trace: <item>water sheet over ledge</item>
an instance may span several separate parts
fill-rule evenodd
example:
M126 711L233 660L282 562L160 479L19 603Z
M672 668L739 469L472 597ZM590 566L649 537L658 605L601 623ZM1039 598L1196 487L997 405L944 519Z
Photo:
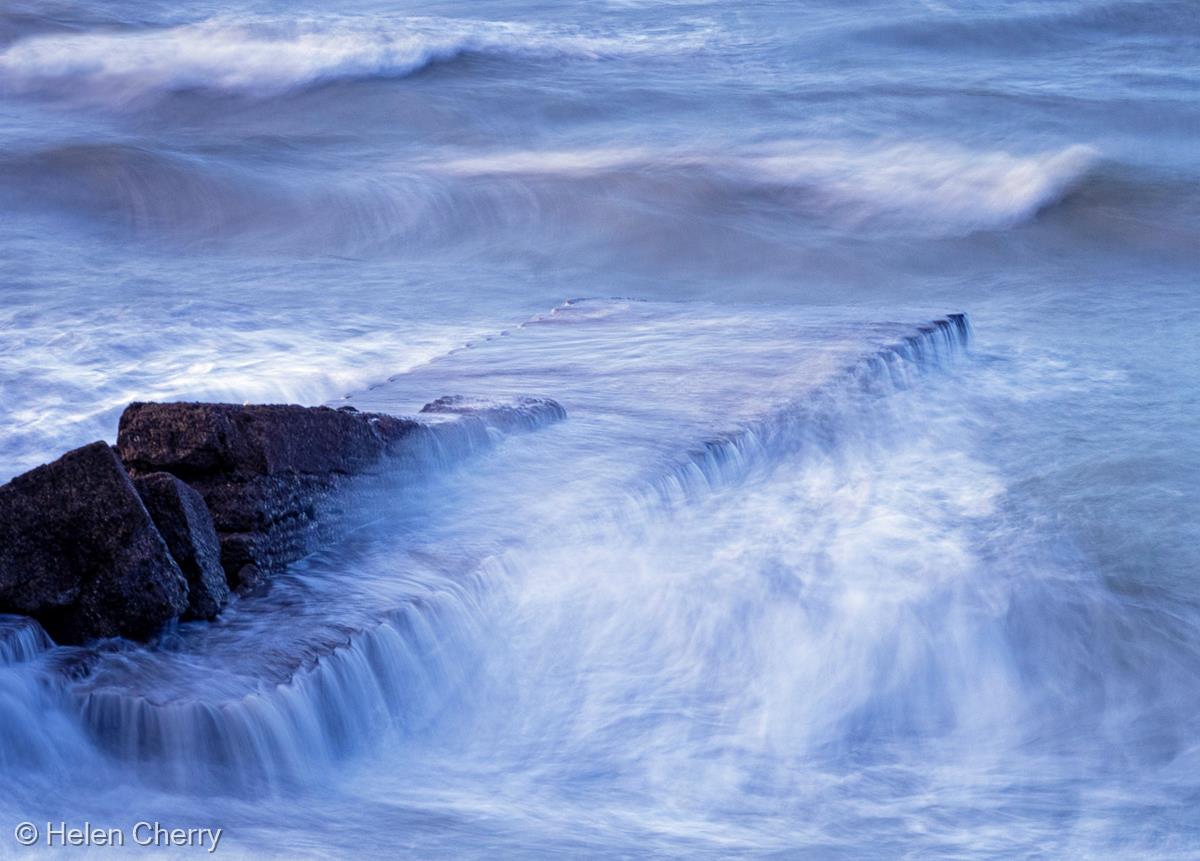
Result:
M347 399L363 410L402 412L420 403L422 387L441 385L471 395L506 397L512 392L547 387L572 415L572 432L562 439L568 449L546 453L545 465L555 476L553 485L597 493L594 505L615 509L623 496L656 488L663 494L717 481L733 460L747 468L752 449L792 448L818 430L834 403L907 385L966 351L971 329L966 315L910 311L893 321L877 321L869 311L833 308L783 314L748 308L739 313L720 306L615 300L579 300L564 304L516 329L458 351Z
M601 525L633 527L711 490L746 479L809 444L828 447L840 415L936 372L964 353L971 333L965 315L912 315L912 322L865 322L842 309L792 318L748 312L732 315L713 307L585 299L562 305L513 331L462 349L348 399L357 409L405 415L417 412L432 392L454 392L472 403L505 400L526 392L551 392L567 407L568 421L505 441L491 456L454 459L449 451L432 452L425 469L415 461L358 489L359 528L346 541L295 566L267 595L240 601L215 624L183 625L154 648L52 650L33 663L51 670L66 709L82 717L82 733L104 753L152 782L182 789L237 793L304 783L331 761L373 744L381 733L428 724L468 682L494 605L488 595L514 587L496 567L513 550L583 541ZM15 653L30 659L27 633Z
M32 783L83 761L104 780L139 784L174 806L267 794L287 809L320 802L331 773L354 799L361 769L411 777L401 792L421 794L427 777L467 767L467 787L486 787L475 767L536 774L571 793L587 762L610 762L616 784L598 792L620 808L629 801L626 776L681 755L691 770L729 744L747 748L730 767L741 773L764 755L745 720L768 720L766 740L779 730L783 701L766 710L774 686L805 688L787 710L785 747L769 770L775 780L832 741L882 722L913 732L963 707L956 690L925 691L923 673L956 675L971 659L968 649L895 650L926 623L896 618L861 627L847 612L899 613L909 601L940 618L959 586L938 568L960 564L963 525L936 521L971 506L971 498L944 500L950 476L922 487L931 509L919 512L904 546L876 530L855 535L863 516L813 484L839 459L840 482L874 496L909 479L855 479L860 451L911 434L898 400L954 390L968 360L971 327L965 315L914 311L880 322L849 308L794 314L614 300L572 302L339 402L363 410L411 416L436 392L452 392L470 406L537 392L561 402L567 418L462 455L440 450L359 486L347 506L359 512L353 532L284 572L266 594L239 599L214 623L183 623L147 648L118 642L83 648L54 648L26 626L13 625L4 648L12 724L26 726L50 716L53 734L14 736ZM880 668L864 651L889 656L915 692L911 698L875 677ZM779 648L799 656L782 680L763 677L784 669L755 663ZM897 567L885 577L873 558L838 560L847 540ZM936 635L938 642L966 636L957 622ZM774 547L784 532L793 551ZM796 612L784 628L774 616Z

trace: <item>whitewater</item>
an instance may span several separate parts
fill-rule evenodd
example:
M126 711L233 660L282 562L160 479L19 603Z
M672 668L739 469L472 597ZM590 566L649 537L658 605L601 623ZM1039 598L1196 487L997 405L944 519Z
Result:
M0 482L94 439L114 440L120 411L134 399L323 404L410 415L438 396L555 398L567 419L477 447L438 446L356 490L354 529L210 622L181 622L152 642L56 646L33 621L0 615L0 857L172 857L205 849L130 844L136 823L223 831L214 856L233 858L972 858L1200 859L1200 299L1200 10L1176 0L1002 0L996 3L625 0L583 5L497 0L471 3L11 0L0 20ZM21 846L21 822L122 830L127 846Z

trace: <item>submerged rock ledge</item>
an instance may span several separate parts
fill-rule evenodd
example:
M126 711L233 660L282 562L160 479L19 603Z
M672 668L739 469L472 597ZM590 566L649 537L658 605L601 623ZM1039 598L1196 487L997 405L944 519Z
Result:
M345 408L197 403L133 403L121 415L117 445L94 442L0 485L0 611L33 617L61 644L113 636L146 639L176 618L214 619L233 592L255 589L283 567L317 549L334 535L344 504L343 491L357 478L389 470L446 465L457 457L489 447L500 434L532 430L566 417L565 409L551 399L523 398L500 404L449 397L425 405L420 420Z

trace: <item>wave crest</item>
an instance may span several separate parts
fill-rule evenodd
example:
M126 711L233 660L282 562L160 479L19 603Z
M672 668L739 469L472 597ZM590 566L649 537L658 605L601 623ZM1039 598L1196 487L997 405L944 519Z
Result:
M546 59L567 58L594 59L685 51L702 46L705 37L701 30L670 34L591 33L565 28L536 27L515 23L432 18L370 19L343 16L290 21L214 19L187 25L151 30L40 35L21 40L0 53L0 89L21 93L56 91L117 102L160 93L193 89L267 96L332 80L410 75L436 62L474 54L504 58Z
M863 147L811 142L783 142L766 147L721 154L624 148L506 153L452 160L441 166L453 174L537 176L577 179L593 175L651 175L673 172L706 178L711 184L788 194L790 205L843 226L886 225L945 235L1004 228L1021 222L1063 198L1094 168L1099 154L1089 146L1079 145L1019 156L1001 150L975 151L953 145L910 142Z
M439 151L422 158L387 164L357 177L329 177L317 183L289 168L257 172L209 157L116 143L80 144L0 157L0 198L16 206L57 209L139 235L162 235L188 243L242 243L310 254L314 249L355 254L385 253L513 231L525 237L571 224L570 231L636 243L641 236L662 240L674 217L695 224L694 205L711 211L752 210L772 224L873 236L951 237L1018 226L1088 184L1099 155L1082 145L1024 155L912 142L866 148L849 143L791 141L760 147L684 151L661 148L625 147L471 153ZM631 232L613 235L612 229L621 222L640 225Z

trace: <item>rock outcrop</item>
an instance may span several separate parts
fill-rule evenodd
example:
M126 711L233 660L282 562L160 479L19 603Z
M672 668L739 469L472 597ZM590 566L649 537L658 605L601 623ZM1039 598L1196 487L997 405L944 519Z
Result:
M337 492L350 478L371 472L398 443L420 426L413 420L353 411L283 405L244 405L193 403L134 403L121 416L117 447L129 471L136 476L166 471L187 482L204 498L219 537L221 562L231 587L245 591L261 585L270 575L326 543L341 508Z
M524 398L502 405L445 397L426 406L421 421L342 408L192 403L134 403L121 416L116 449L98 441L0 486L0 612L34 616L59 643L72 643L105 636L149 637L174 618L213 619L235 589L246 592L262 584L273 573L321 546L336 534L347 498L343 492L356 478L389 470L416 473L443 466L491 445L500 434L533 429L565 417L563 408L549 399Z
M107 444L97 441L16 478L0 488L0 611L34 616L59 643L77 643L97 637L120 636L144 639L187 608L187 583L119 460Z
M174 559L186 578L188 586L187 608L183 619L214 619L227 602L230 595L225 573L220 563L220 545L211 515L202 497L184 482L168 473L158 472L135 478L134 485Z
M487 447L493 443L493 434L529 430L565 417L563 407L550 399L526 398L498 405L446 397L424 407L428 422L343 408L195 403L132 403L120 419L117 447L129 471L136 476L165 471L185 481L202 496L212 516L221 546L221 561L230 587L240 591L254 590L276 572L333 539L342 520L343 490L352 479L390 469L417 471Z

